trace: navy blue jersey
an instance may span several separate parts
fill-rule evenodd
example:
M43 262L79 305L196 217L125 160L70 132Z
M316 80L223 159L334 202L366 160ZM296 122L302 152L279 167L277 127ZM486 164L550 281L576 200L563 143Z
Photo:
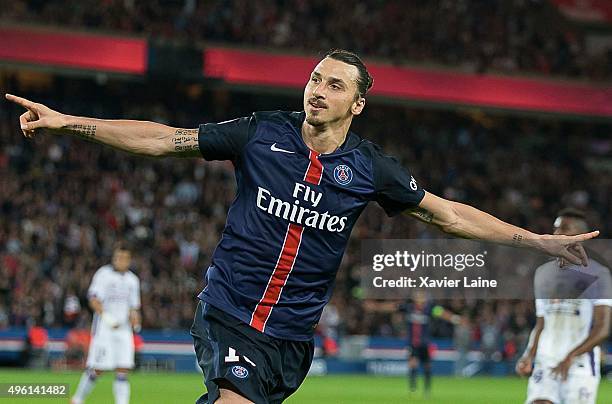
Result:
M430 324L434 305L430 302L426 302L426 303L419 305L415 303L410 303L400 306L400 311L404 311L406 314L406 318L408 334L408 344L414 347L427 346L431 339Z
M304 112L276 112L256 112L250 116L220 123L202 124L199 128L199 148L206 160L231 160L234 165L238 191L228 213L226 225L207 272L207 287L199 294L200 299L238 318L260 331L277 338L296 340L310 339L324 307L331 297L334 282L352 227L369 201L376 200L390 216L419 204L424 194L410 174L394 158L384 155L378 146L350 132L341 147L331 154L319 154L308 147L302 139L301 127L305 117Z

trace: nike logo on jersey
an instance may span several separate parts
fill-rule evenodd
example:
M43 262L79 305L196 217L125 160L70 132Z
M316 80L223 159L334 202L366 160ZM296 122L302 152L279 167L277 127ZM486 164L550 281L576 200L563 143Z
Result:
M270 146L271 151L287 153L292 154L296 153L293 151L291 151L283 149L276 147L276 143L275 143Z

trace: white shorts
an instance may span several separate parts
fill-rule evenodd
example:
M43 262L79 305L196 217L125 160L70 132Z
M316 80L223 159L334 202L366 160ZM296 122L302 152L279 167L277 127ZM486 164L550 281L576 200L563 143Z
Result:
M134 366L134 351L133 332L129 326L113 329L101 322L98 322L93 333L86 364L87 367L99 370L113 370L117 368L123 368L132 369Z
M567 379L563 381L559 378L554 378L551 374L551 370L555 365L546 364L542 365L536 363L532 374L529 379L526 404L530 404L536 400L546 400L550 401L554 404L595 404L600 377L597 371L595 376L585 372L573 372L571 367Z

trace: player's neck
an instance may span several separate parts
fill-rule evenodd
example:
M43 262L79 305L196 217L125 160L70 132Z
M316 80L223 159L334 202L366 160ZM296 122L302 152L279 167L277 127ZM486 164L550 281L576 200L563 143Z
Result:
M321 154L327 154L333 152L342 145L345 140L351 123L351 119L344 120L319 126L314 126L305 121L302 126L302 136L304 141L309 148Z

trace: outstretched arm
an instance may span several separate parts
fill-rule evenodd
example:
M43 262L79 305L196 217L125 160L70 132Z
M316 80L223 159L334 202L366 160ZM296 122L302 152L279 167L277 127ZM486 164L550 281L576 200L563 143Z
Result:
M438 318L446 321L454 325L459 325L461 322L461 316L450 311L439 305L435 305L432 310L432 314L434 318Z
M418 207L407 210L405 213L438 227L443 231L458 237L488 241L520 247L530 247L554 256L563 258L572 263L587 265L587 257L583 247L578 243L599 236L598 231L573 236L557 235L539 235L502 221L493 216L468 205L444 199L430 193L426 192Z
M176 128L153 122L130 120L107 120L67 115L53 110L42 104L33 102L24 98L6 94L7 99L27 109L25 113L20 116L20 125L24 136L31 138L42 129L46 129L55 134L65 134L108 145L118 149L139 155L157 157L169 156L182 157L201 157L198 145L198 129L188 129Z

